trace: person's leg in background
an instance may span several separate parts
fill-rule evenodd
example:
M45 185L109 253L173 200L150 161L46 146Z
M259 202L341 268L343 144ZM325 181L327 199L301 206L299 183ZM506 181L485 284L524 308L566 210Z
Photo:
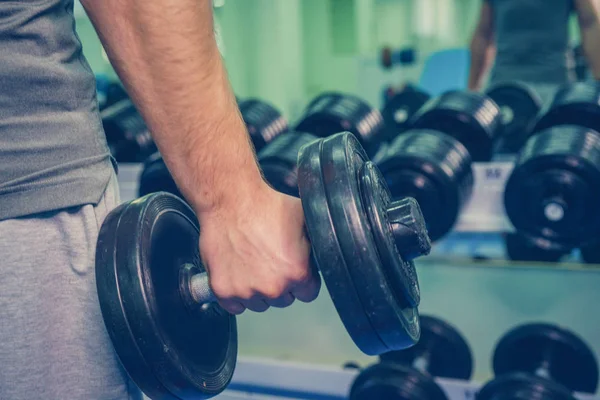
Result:
M0 370L0 399L20 400L41 399L71 400L142 399L139 391L130 381L119 363L103 323L96 290L94 264L96 241L100 227L105 217L119 202L118 184L114 175L101 200L96 206L90 205L52 212L46 212L24 218L0 221L0 359L2 363Z

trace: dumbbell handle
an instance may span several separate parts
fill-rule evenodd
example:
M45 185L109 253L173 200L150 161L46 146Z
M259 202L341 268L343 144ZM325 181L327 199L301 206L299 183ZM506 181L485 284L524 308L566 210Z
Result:
M209 284L209 278L207 272L203 272L194 275L190 278L189 285L189 289L191 296L195 302L201 305L209 303L213 303L217 301L216 297L213 292Z

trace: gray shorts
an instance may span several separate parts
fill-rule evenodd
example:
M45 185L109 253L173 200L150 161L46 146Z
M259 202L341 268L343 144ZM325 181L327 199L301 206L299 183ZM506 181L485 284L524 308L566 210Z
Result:
M68 400L141 399L140 391L130 382L118 361L103 323L96 292L94 268L94 256L98 231L105 217L119 202L118 184L114 176L98 206L87 205L0 222L0 399L13 400L47 399Z

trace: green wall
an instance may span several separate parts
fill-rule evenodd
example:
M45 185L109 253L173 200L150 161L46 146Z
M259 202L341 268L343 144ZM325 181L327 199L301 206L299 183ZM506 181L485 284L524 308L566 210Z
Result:
M405 80L418 80L423 62L427 55L442 48L466 46L478 16L481 0L225 0L221 0L222 6L215 9L215 18L226 64L232 84L237 95L243 97L259 97L275 104L292 120L297 118L310 98L323 91L336 90L362 95L372 102L376 100L382 84L399 84ZM421 60L414 66L401 71L385 72L378 67L378 51L384 44L397 48L403 46L418 46ZM115 76L102 54L102 49L92 26L80 9L77 20L77 28L84 44L84 51L95 72ZM575 20L570 29L575 38L578 34Z

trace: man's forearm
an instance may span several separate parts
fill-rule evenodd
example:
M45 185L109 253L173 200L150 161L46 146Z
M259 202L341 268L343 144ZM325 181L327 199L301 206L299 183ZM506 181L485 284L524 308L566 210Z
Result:
M574 3L578 18L583 49L587 60L588 65L595 79L600 79L600 5L598 0L575 0Z
M581 30L583 50L590 70L595 80L600 80L600 23L597 22L586 27Z
M471 59L469 72L468 87L471 90L477 90L481 89L483 79L490 67L493 61L494 53L493 47L487 38L475 34L472 40L470 48L471 54Z
M265 187L245 127L240 116L214 36L213 27L212 0L82 0L83 5L96 28L111 62L145 120L182 193L199 214L224 206Z

